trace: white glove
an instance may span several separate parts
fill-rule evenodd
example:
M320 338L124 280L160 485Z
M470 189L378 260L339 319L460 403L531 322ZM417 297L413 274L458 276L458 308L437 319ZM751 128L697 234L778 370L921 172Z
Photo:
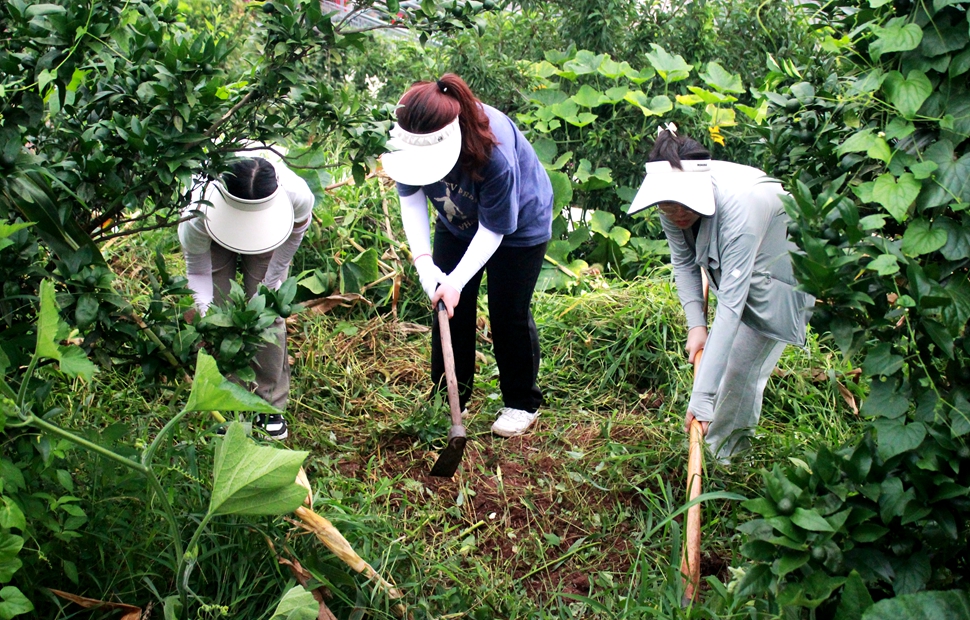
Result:
M435 265L431 256L426 254L417 258L414 263L418 273L420 282L423 289L430 299L432 297L438 285L445 277L442 271Z

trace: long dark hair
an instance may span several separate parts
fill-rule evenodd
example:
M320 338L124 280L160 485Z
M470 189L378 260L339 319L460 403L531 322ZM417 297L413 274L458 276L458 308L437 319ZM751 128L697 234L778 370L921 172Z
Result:
M447 73L435 82L416 82L402 97L396 112L397 121L401 128L411 133L422 134L431 133L441 129L458 117L462 136L462 144L459 162L464 170L476 181L482 180L481 171L490 159L492 151L497 141L490 128L489 122L479 100L464 81L455 74Z
M242 159L233 163L229 171L223 174L222 180L227 191L233 196L246 200L256 200L268 197L277 190L278 182L275 168L269 161L263 158L257 157Z
M701 144L695 140L685 135L680 135L664 128L659 134L648 156L648 161L668 161L672 167L682 169L681 160L702 160L711 158L711 153Z

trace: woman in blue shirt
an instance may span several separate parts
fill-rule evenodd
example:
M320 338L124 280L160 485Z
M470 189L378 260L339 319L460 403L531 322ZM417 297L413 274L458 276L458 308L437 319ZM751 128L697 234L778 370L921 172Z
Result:
M505 114L480 102L460 77L448 73L435 82L417 82L401 97L388 146L392 150L381 158L385 171L397 184L403 224L421 284L435 306L440 299L448 308L461 406L465 406L471 394L474 376L477 296L483 273L487 273L488 306L491 331L504 405L492 429L497 435L511 437L524 433L534 422L543 399L537 383L540 355L537 330L529 307L551 233L553 195L550 180L530 144ZM432 378L439 387L443 384L444 365L437 328L432 339ZM428 210L429 200L437 213L432 252Z

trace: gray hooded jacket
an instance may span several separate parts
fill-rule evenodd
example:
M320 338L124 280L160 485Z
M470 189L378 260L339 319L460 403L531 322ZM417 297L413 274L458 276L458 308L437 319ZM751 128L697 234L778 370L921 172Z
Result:
M788 217L781 200L784 190L780 184L755 168L722 161L712 161L712 172L716 209L714 216L702 218L696 240L692 231L679 229L661 215L661 221L668 241L678 294L685 312L689 329L705 325L700 267L705 269L717 298L716 314L696 378L689 407L697 419L707 421L713 419L714 396L729 359L740 321L765 337L800 346L805 342L808 310L814 303L814 297L797 290L789 253L796 248L787 238Z

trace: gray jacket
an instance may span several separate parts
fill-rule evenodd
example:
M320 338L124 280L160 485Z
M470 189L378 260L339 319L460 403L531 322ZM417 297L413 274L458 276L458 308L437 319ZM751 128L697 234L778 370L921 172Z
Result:
M789 252L796 247L787 238L788 216L779 197L785 193L781 185L756 168L715 160L712 164L716 209L714 216L702 218L696 240L691 230L680 230L662 215L661 220L668 241L678 294L685 312L689 328L705 325L700 268L705 269L717 298L717 310L695 382L689 407L698 420L713 420L714 396L729 359L734 339L740 322L769 338L799 346L805 343L808 309L815 304L812 296L796 290Z

